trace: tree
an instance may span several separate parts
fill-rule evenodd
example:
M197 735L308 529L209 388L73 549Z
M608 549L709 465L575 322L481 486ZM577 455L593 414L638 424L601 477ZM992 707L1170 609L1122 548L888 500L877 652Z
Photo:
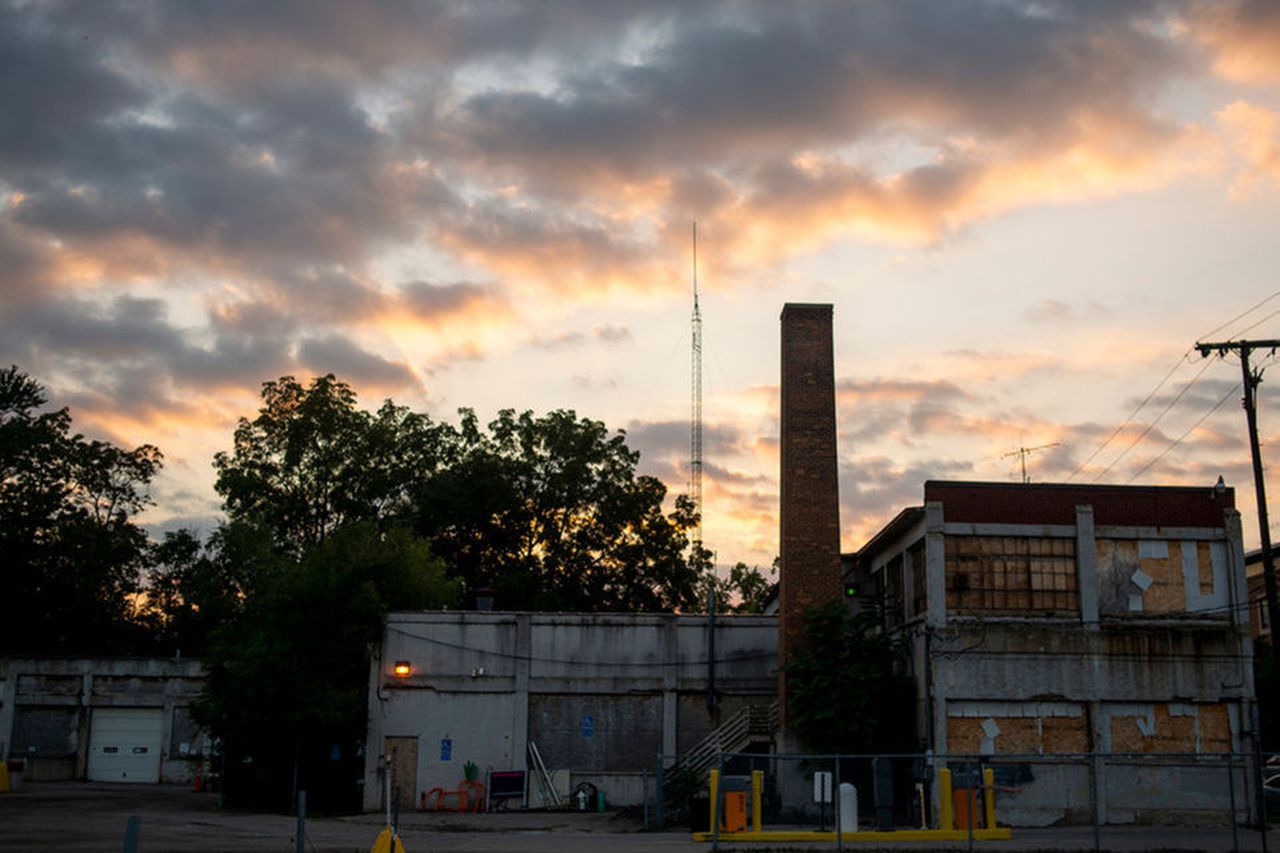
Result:
M788 722L808 748L817 753L844 754L915 752L914 725L914 684L900 673L905 652L894 638L880 630L880 615L873 611L850 616L840 600L810 609L806 614L804 641L786 666L787 682Z
M157 651L166 655L180 653L198 657L204 655L214 631L236 622L242 614L246 598L255 591L257 583L268 576L278 557L270 538L260 530L244 523L233 522L222 526L203 543L190 529L167 533L162 541L151 545L149 556L150 573L146 591L146 603L138 618L152 633L151 643Z
M150 444L127 450L71 432L72 418L67 408L44 412L48 399L45 389L15 366L0 371L0 560L8 569L6 618L0 621L0 650L31 653L130 652L139 639L132 616L146 555L146 535L131 519L151 502L147 487L161 465L161 453Z
M422 471L435 467L438 444L430 419L388 402L375 414L357 408L355 391L329 373L304 386L290 375L263 384L261 409L254 420L241 418L235 431L233 452L215 455L216 489L223 497L226 513L234 520L265 525L273 531L279 545L296 554L325 540L334 530L351 521L372 521L385 525L403 511L411 483Z
M373 522L354 522L331 533L323 542L311 545L297 559L281 554L261 565L238 619L215 631L204 659L208 676L196 710L199 720L220 740L226 759L226 791L233 802L288 809L295 786L307 789L310 805L321 810L358 810L356 783L362 772L361 752L366 724L369 659L381 639L387 610L439 608L456 604L456 585L446 578L443 563L432 556L428 545L400 527L381 532ZM260 530L261 542L270 543L272 532Z
M490 588L499 602L535 610L597 611L666 611L697 608L700 598L701 571L686 554L696 517L691 501L679 496L671 513L664 513L665 486L655 478L635 474L639 454L627 447L624 433L611 434L603 424L560 409L538 418L531 412L501 411L485 432L471 411L463 409L460 427L443 434L445 448L439 469L421 479L413 492L410 520L417 532L429 538L469 592Z
M728 577L720 578L712 574L707 575L716 589L717 611L739 614L757 614L762 613L777 584L775 580L779 561L776 556L767 574L758 566L749 566L743 562L736 563L730 570Z
M279 547L296 556L353 521L370 521L383 530L402 522L430 542L471 599L481 589L492 589L499 601L530 609L596 611L666 611L698 607L703 564L690 550L688 533L697 521L691 503L682 497L665 513L666 488L655 478L636 475L637 453L627 447L624 434L565 410L541 416L504 409L485 429L471 410L462 410L459 425L440 424L388 401L374 414L358 409L353 389L329 374L304 385L289 375L263 385L263 404L254 420L240 419L232 452L216 455L217 489L230 519L271 529Z

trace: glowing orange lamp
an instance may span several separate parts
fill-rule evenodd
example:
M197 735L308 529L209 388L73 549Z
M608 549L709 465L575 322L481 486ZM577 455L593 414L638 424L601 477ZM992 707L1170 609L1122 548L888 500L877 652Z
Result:
M412 667L410 661L404 660L400 660L395 662L393 669L395 676L401 678L405 678L412 674Z

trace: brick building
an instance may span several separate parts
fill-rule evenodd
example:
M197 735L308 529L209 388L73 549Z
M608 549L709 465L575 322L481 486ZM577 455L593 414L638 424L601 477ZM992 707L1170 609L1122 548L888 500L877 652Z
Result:
M905 509L857 552L844 556L844 575L883 604L885 629L900 633L908 643L917 693L917 729L921 747L939 754L1185 753L1201 755L1252 750L1254 707L1248 604L1240 523L1231 489L940 482L925 482L922 505ZM1125 766L1108 764L1100 788L1120 794L1100 798L1101 817L1112 822L1142 820L1146 809L1195 813L1227 808L1226 773L1197 767ZM1001 802L1011 821L1029 824L1081 819L1088 808L1088 766L1043 763Z

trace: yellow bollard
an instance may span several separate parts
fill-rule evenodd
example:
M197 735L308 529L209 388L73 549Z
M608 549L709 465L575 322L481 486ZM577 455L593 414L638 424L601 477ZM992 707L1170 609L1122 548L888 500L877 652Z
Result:
M987 767L983 771L985 829L996 829L994 772L993 768Z
M762 790L764 773L760 770L756 770L752 772L752 830L757 833L762 832Z
M954 825L952 779L951 771L945 767L938 771L939 803L939 829L946 830L954 830Z
M710 823L709 832L715 833L719 817L718 812L718 794L719 778L720 774L718 770L709 770L710 818Z

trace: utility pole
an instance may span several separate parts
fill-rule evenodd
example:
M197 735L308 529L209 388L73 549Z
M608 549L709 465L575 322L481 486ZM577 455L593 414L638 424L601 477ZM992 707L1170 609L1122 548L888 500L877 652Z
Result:
M1280 345L1280 340L1264 340L1248 341L1242 340L1213 343L1198 343L1194 346L1204 358L1214 351L1222 355L1233 350L1240 353L1243 381L1243 406L1246 412L1251 452L1263 560L1268 619L1271 629L1271 644L1272 657L1280 673L1280 609L1280 597L1277 593L1277 584L1272 554L1263 470L1258 439L1256 405L1256 390L1261 381L1261 370L1250 370L1249 357L1252 350L1269 349L1273 354Z

